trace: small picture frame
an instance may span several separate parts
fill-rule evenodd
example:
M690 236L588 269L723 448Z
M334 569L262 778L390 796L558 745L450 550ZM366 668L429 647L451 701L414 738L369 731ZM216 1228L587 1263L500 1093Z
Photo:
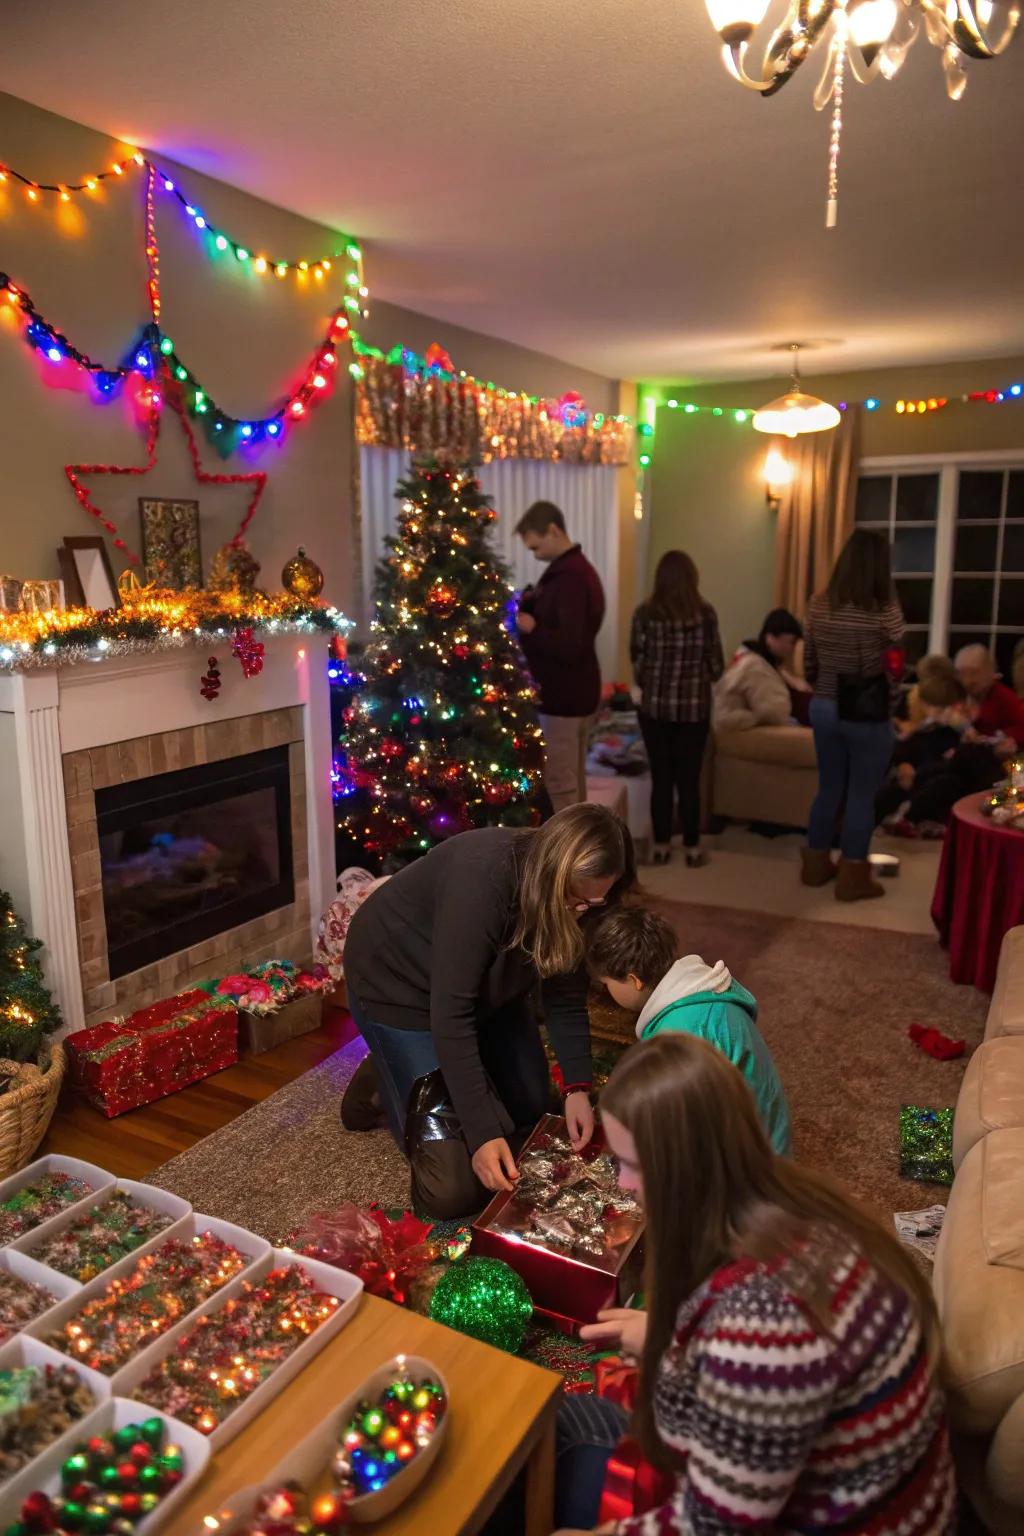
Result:
M64 538L62 547L57 550L66 601L69 605L104 610L119 607L119 596L106 542L101 536L72 536Z
M149 581L159 588L178 590L203 587L203 575L200 542L198 501L166 498L139 498L139 505L142 535L143 559Z

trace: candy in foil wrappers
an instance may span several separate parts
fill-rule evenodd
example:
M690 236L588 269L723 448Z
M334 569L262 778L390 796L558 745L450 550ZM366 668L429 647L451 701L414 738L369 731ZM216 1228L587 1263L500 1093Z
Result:
M952 1149L953 1113L951 1108L934 1109L908 1105L902 1105L900 1111L900 1176L917 1180L948 1185L953 1183Z
M570 1257L614 1261L616 1251L626 1245L635 1234L642 1218L638 1203L618 1186L616 1160L606 1151L576 1154L564 1132L542 1133L528 1146L520 1162L520 1179L514 1195L493 1225L495 1232L514 1233L522 1240Z

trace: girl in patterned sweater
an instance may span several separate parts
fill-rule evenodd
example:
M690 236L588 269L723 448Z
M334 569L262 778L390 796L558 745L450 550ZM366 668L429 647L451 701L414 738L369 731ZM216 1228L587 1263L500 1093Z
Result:
M661 1506L602 1528L616 1536L717 1536L738 1532L796 1536L950 1536L955 1528L955 1489L938 1368L939 1346L935 1308L926 1281L894 1237L824 1176L772 1154L743 1076L719 1053L700 1039L672 1033L638 1045L623 1058L601 1099L606 1140L621 1163L621 1183L642 1198L646 1209L649 1312L608 1312L582 1335L642 1359L636 1429L646 1458L675 1477L674 1490Z

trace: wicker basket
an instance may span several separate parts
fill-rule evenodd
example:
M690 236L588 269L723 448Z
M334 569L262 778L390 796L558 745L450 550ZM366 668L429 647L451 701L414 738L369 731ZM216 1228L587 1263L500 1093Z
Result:
M47 1130L56 1106L66 1067L66 1057L63 1045L58 1042L49 1047L49 1061L41 1069L38 1077L0 1096L0 1179L28 1164Z

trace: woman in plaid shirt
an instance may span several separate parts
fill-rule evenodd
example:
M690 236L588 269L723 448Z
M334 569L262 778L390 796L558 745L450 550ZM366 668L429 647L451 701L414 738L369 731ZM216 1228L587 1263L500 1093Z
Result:
M634 612L631 630L631 655L636 681L642 691L640 721L651 769L652 783L651 809L654 838L654 863L665 864L669 858L675 794L678 800L687 865L695 868L707 863L707 854L700 846L700 778L711 713L712 687L725 669L716 611L700 596L698 572L689 554L673 549L659 560L652 595Z

